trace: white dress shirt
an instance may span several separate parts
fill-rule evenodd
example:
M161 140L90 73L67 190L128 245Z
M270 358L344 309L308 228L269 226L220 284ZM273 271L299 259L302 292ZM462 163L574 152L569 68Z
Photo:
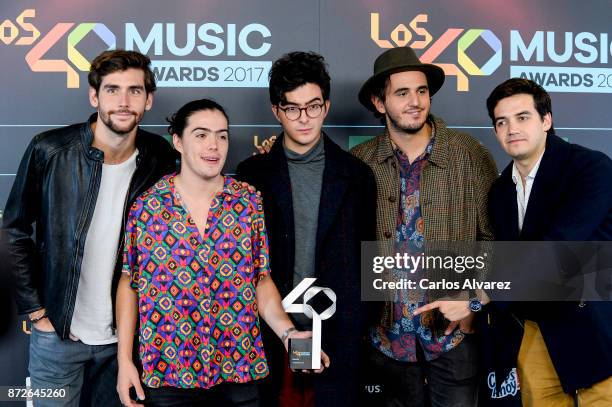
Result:
M518 221L519 233L522 229L524 219L528 205L532 187L543 156L543 152L542 154L526 178L524 187L519 171L515 163L513 163L512 172L512 181L516 184L518 215Z

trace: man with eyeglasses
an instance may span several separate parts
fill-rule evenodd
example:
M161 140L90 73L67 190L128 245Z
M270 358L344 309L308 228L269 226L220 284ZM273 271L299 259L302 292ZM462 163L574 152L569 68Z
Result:
M268 153L251 157L238 166L237 177L255 186L262 193L269 240L271 269L274 280L283 298L306 277L317 278L316 285L331 288L337 295L337 313L323 323L322 346L333 362L321 377L312 377L303 373L294 373L289 370L284 350L272 339L266 340L272 332L262 324L263 336L271 374L261 392L262 405L303 406L358 405L359 371L353 367L360 357L359 343L367 325L366 314L360 301L359 255L361 241L375 239L375 178L369 167L343 150L321 130L330 107L330 79L323 57L315 53L293 52L280 57L271 67L269 91L273 114L280 123L283 131ZM307 330L311 329L311 321L302 315L292 314L296 328ZM321 311L330 305L314 302L314 309Z

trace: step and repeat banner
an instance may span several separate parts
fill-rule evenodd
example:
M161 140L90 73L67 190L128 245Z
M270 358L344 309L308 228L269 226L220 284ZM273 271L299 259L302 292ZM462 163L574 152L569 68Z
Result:
M0 90L0 201L3 209L25 147L36 133L85 120L93 111L87 99L87 73L91 59L106 49L121 48L140 51L151 58L158 85L152 110L144 117L143 128L165 135L167 123L164 119L189 100L211 97L227 108L231 123L231 145L226 171L232 174L237 164L281 131L270 110L267 86L269 70L274 59L293 50L317 51L326 58L332 79L331 108L324 130L346 150L381 131L380 123L358 103L357 94L362 83L370 76L374 59L388 47L412 46L423 61L442 66L447 76L444 87L434 96L431 109L451 126L476 136L492 153L501 169L509 162L497 144L486 112L485 99L496 85L511 77L531 78L544 86L553 97L553 120L559 136L612 155L612 30L609 19L611 3L607 0L593 0L583 4L570 0L516 1L467 0L452 2L440 0L373 0L297 1L178 0L174 2L158 1L28 0L0 3ZM25 385L27 375L29 323L14 315L7 332L0 337L0 385Z

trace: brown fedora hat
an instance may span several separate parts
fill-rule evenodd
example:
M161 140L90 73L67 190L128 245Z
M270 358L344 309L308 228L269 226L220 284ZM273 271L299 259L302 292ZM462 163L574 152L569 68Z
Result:
M443 69L433 64L422 64L411 47L396 47L388 50L384 52L375 60L373 74L363 85L359 93L359 100L369 111L377 111L371 101L372 87L379 78L403 71L421 71L426 75L430 94L432 96L440 89L445 79L445 75Z

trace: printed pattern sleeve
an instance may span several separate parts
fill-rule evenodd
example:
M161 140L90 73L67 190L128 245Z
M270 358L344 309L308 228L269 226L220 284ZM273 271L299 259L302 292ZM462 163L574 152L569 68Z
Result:
M268 240L265 223L265 219L263 207L263 203L261 197L255 196L252 201L254 208L254 213L252 219L252 239L253 261L254 274L255 278L255 284L262 279L269 275L271 271L270 268L269 255Z
M131 287L137 291L140 277L139 264L139 259L138 240L141 233L141 228L139 224L139 217L142 210L142 203L139 198L132 206L129 212L127 219L124 236L123 235L124 242L123 259L122 272L129 276L131 280Z

